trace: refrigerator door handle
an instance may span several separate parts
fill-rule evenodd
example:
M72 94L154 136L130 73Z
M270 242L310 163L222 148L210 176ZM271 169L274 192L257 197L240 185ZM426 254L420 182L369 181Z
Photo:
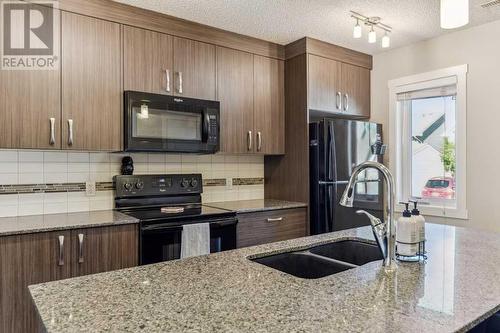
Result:
M332 195L333 189L336 189L336 186L329 186L325 189L326 191L326 198L327 202L326 203L326 207L327 211L326 218L325 232L332 232L333 230L333 208L335 204L333 201L334 199Z
M327 164L328 172L328 179L331 180L333 179L332 169L333 163L333 128L332 122L328 123L328 166Z
M321 185L347 185L349 181L319 181L318 184Z

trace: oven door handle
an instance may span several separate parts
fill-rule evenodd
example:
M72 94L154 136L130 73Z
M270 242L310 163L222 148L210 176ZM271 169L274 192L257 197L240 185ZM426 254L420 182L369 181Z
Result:
M155 224L143 226L141 226L141 231L144 232L165 231L169 231L182 229L183 225L189 224L191 223L183 223L181 224L174 224L176 225L168 224ZM234 219L220 220L212 221L208 221L208 222L212 228L212 226L217 227L225 227L235 225L239 222L238 221L235 217ZM197 222L200 223L206 223L204 222ZM195 224L197 223L192 223Z
M239 222L238 221L237 219L231 219L233 220L221 221L210 223L210 226L223 227L225 227L235 225Z

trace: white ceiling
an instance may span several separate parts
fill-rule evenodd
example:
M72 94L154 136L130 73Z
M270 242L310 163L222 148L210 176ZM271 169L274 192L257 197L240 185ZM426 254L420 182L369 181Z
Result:
M364 29L362 38L358 40L352 38L352 29L355 21L349 15L350 9L366 16L380 16L383 23L393 27L391 38L391 49L434 37L449 32L440 28L439 19L439 0L114 0L124 3L160 12L192 21L282 44L287 44L305 36L311 37L371 54L383 51L378 40L377 44L368 44L366 39L368 30ZM470 22L468 27L500 19L500 6L484 9L479 5L489 0L470 0ZM378 31L379 38L383 32Z

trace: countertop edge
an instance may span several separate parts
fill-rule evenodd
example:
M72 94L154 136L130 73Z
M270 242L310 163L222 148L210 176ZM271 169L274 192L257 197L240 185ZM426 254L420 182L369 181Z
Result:
M93 228L111 226L117 226L131 224L138 224L140 220L131 216L112 210L104 210L100 211L94 211L95 213L104 212L113 212L114 216L118 216L118 219L111 218L107 222L105 218L101 221L93 222L88 222L82 221L76 224L68 224L56 226L35 226L31 228L21 228L18 230L14 230L0 231L0 237L1 237L32 234L48 232L53 232L87 228ZM72 214L78 214L78 212L73 213L61 214L32 215L35 218L46 218L52 216L60 216L67 215L70 219ZM32 216L22 216L18 217L27 219ZM85 211L80 213L86 213ZM79 218L75 216L75 218Z

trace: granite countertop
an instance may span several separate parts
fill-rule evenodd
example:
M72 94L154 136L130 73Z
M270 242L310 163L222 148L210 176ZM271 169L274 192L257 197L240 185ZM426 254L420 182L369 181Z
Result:
M218 202L203 204L206 206L233 211L235 211L238 213L243 213L263 211L276 210L283 209L296 208L307 207L307 203L293 202L280 200L270 199L258 199L256 200L244 200L236 201Z
M10 217L0 218L0 236L52 231L91 227L136 223L140 222L137 219L113 210L105 210L103 211L98 211L71 213L41 215Z
M429 258L426 263L400 263L394 274L386 274L379 261L323 278L312 280L301 279L248 260L248 256L261 256L346 239L372 239L371 229L367 227L230 251L204 256L144 266L37 285L28 287L48 332L100 332L105 331L128 332L380 332L464 332L500 309L500 235L450 226L427 224L427 249Z

